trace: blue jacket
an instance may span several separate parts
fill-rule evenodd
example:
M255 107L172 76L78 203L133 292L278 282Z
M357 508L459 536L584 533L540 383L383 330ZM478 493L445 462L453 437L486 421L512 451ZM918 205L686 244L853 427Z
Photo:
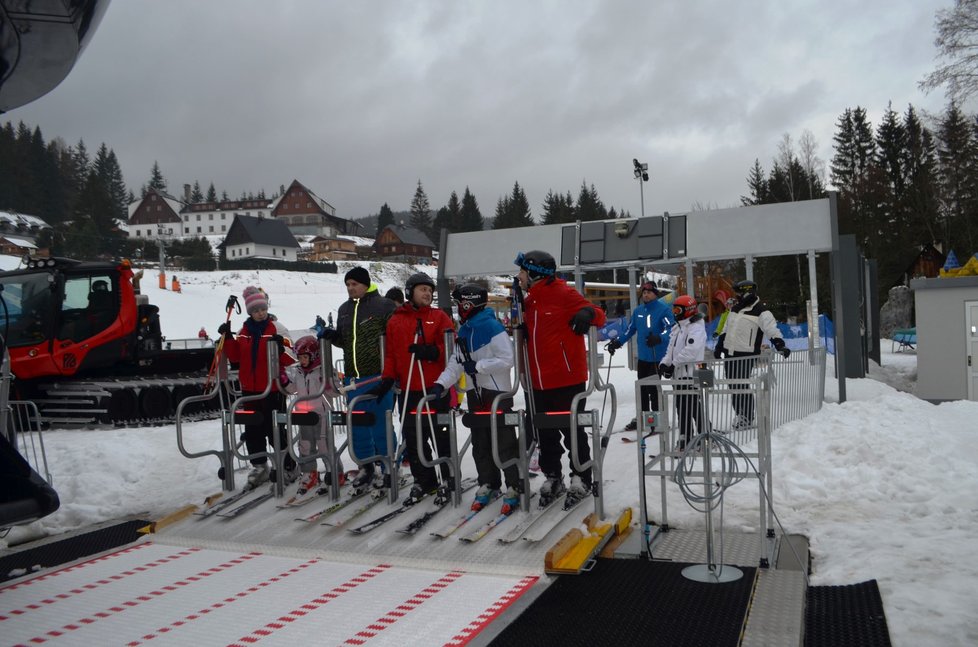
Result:
M618 339L623 345L637 333L636 344L639 359L646 362L660 362L664 357L668 347L670 331L676 323L670 306L657 299L648 303L640 303L632 313L627 330ZM655 347L651 348L646 343L647 336L654 332L660 336L661 340Z

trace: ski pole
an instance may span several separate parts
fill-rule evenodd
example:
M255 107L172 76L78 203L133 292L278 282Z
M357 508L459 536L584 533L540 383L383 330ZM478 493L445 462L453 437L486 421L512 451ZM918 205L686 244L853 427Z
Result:
M467 339L458 336L456 343L462 355L464 369L464 364L472 361ZM465 373L472 380L473 392L476 402L480 409L482 408L482 400L478 385L476 373Z
M403 392L404 396L400 415L398 436L403 436L403 431L405 422L405 418L407 410L407 395L409 391L415 362L415 353L412 352L409 367L407 382L403 387ZM415 334L412 345L416 345L418 341L419 333L423 335L422 323L418 318Z
M223 349L224 342L227 336L226 334L222 334L215 349L214 357L205 382L203 390L205 394L210 389L213 377L215 375ZM231 317L233 311L240 315L241 309L237 296L232 294L229 298L226 304L226 316L225 325L229 326Z

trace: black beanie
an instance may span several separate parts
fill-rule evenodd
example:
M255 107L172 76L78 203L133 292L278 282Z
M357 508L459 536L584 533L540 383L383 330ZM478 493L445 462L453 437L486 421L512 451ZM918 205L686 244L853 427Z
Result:
M344 278L344 283L351 279L361 284L369 287L371 282L368 271L362 267L357 266L347 272Z

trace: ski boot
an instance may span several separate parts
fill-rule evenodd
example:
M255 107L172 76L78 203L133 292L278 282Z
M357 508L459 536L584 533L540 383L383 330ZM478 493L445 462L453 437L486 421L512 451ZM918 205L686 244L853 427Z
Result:
M546 480L540 488L540 501L539 505L542 509L548 506L567 490L560 475L555 476L548 476Z
M477 512L481 510L489 504L494 499L498 496L500 490L489 487L491 486L484 484L477 489L474 500L471 506L471 510Z
M509 515L520 508L520 492L517 488L509 487L503 496L503 502L500 513L504 515Z

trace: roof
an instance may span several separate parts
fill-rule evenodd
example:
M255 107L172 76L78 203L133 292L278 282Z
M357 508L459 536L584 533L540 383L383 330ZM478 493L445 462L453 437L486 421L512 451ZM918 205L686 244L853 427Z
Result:
M236 215L223 244L228 245L240 244L237 239L240 231L241 238L258 244L265 244L286 247L299 248L300 245L284 221L274 218L270 218Z
M14 226L23 225L27 227L34 227L46 229L52 228L44 221L38 217L25 214L21 214L16 212L0 211L0 221L6 222Z
M435 246L431 241L426 234L419 229L410 226L394 225L388 225L385 230L390 229L398 238L404 244L418 245L433 248L434 250Z
M293 186L297 186L307 193L314 202L317 208L329 217L349 222L361 228L364 226L355 220L348 218L344 218L336 215L336 211L334 207L296 179L294 179L287 189L285 193L276 200L272 205L273 212L279 203Z
M19 237L11 236L2 236L3 239L10 243L19 247L23 247L27 248L36 249L37 245L31 240Z

